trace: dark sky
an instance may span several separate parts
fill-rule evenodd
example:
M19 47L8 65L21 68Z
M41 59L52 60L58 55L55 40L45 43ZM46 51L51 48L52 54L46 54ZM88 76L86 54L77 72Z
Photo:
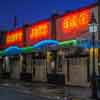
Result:
M70 10L76 9L81 7L86 6L90 4L95 3L96 0L0 0L0 29L9 29L13 28L13 16L17 16L17 26L22 26L23 23L30 23L30 24L36 21L50 17L52 13L56 10L60 13L64 13L65 11Z

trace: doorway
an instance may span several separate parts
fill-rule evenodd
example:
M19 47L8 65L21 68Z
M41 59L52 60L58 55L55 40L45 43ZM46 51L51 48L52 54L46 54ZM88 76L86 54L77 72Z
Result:
M71 56L66 56L66 60L65 73L65 81L66 79L65 83L69 85L76 85L81 86L79 85L83 86L87 86L88 85L89 73L89 57L87 55L73 56L75 55Z
M20 63L20 56L18 55L14 56L11 56L7 59L9 59L9 67L8 65L10 73L10 78L12 79L19 80L20 78L20 66L21 68Z
M33 53L32 54L32 80L35 81L43 81L43 82L47 81L47 77L46 79L47 75L46 68L46 54L43 52L35 52Z
M49 54L47 59L49 59L47 63L47 73L48 83L57 84L61 85L64 84L65 84L65 78L64 71L63 60L63 56L59 54L59 51L57 50L51 50L53 51L48 51L48 55Z

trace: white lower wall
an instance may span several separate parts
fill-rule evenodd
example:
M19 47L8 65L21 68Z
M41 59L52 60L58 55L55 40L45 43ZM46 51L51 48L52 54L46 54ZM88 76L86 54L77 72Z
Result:
M46 68L46 60L42 59L39 60L38 58L36 65L35 63L35 76L33 76L33 82L34 80L37 81L47 81L47 77Z
M72 64L69 65L69 82L67 79L67 69L68 71L67 67L67 63L64 64L65 70L64 74L65 72L65 84L68 85L75 85L84 86L88 86L87 75L87 58L76 58L74 59L79 59L80 60L79 64L74 65Z

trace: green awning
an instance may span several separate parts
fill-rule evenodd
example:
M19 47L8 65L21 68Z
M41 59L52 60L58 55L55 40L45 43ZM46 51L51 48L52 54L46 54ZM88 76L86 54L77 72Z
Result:
M4 51L0 51L0 56L4 56L5 55Z
M21 48L21 52L24 53L29 53L33 52L33 47L30 46L28 47Z
M68 40L66 41L60 42L59 45L62 46L66 47L75 46L79 43L78 42L77 40Z

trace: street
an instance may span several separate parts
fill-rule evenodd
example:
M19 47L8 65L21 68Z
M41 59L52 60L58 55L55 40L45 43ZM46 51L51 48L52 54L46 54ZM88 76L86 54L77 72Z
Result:
M18 91L18 90L16 90L16 88L9 88L9 87L0 87L0 100L51 100L44 97L40 97L40 96L32 96L33 95L27 94L27 93L24 93L20 90ZM52 99L51 99L52 100ZM53 100L54 100L54 99Z
M53 90L51 85L50 87L51 89L47 89L47 86L43 87L45 86L42 84L33 84L31 87L30 83L18 83L20 82L16 83L10 81L9 81L2 83L1 81L0 86L0 99L3 100L8 100L8 98L11 100L19 100L17 99L22 100L55 100L60 99L58 98L62 96L62 94L57 95L56 93L58 92L61 93L61 90L62 90L63 92L63 89L61 89L60 88L60 92L58 89L54 89Z
M0 87L0 99L3 100L9 100L7 99L12 100L31 100L36 99L37 100L34 96L34 98L31 96L22 94L22 93L16 91L16 89L14 88ZM39 98L38 100L40 100Z
M77 87L67 86L69 87L65 86L58 86L50 84L42 83L32 83L34 84L28 83L22 83L16 82L16 83L8 81L9 82L1 83L0 86L0 99L3 100L8 100L9 97L9 100L19 100L17 99L22 100L63 100L62 98L66 97L77 98L81 100L89 100L91 96L91 89L86 87ZM98 93L99 97L100 95L100 90Z

